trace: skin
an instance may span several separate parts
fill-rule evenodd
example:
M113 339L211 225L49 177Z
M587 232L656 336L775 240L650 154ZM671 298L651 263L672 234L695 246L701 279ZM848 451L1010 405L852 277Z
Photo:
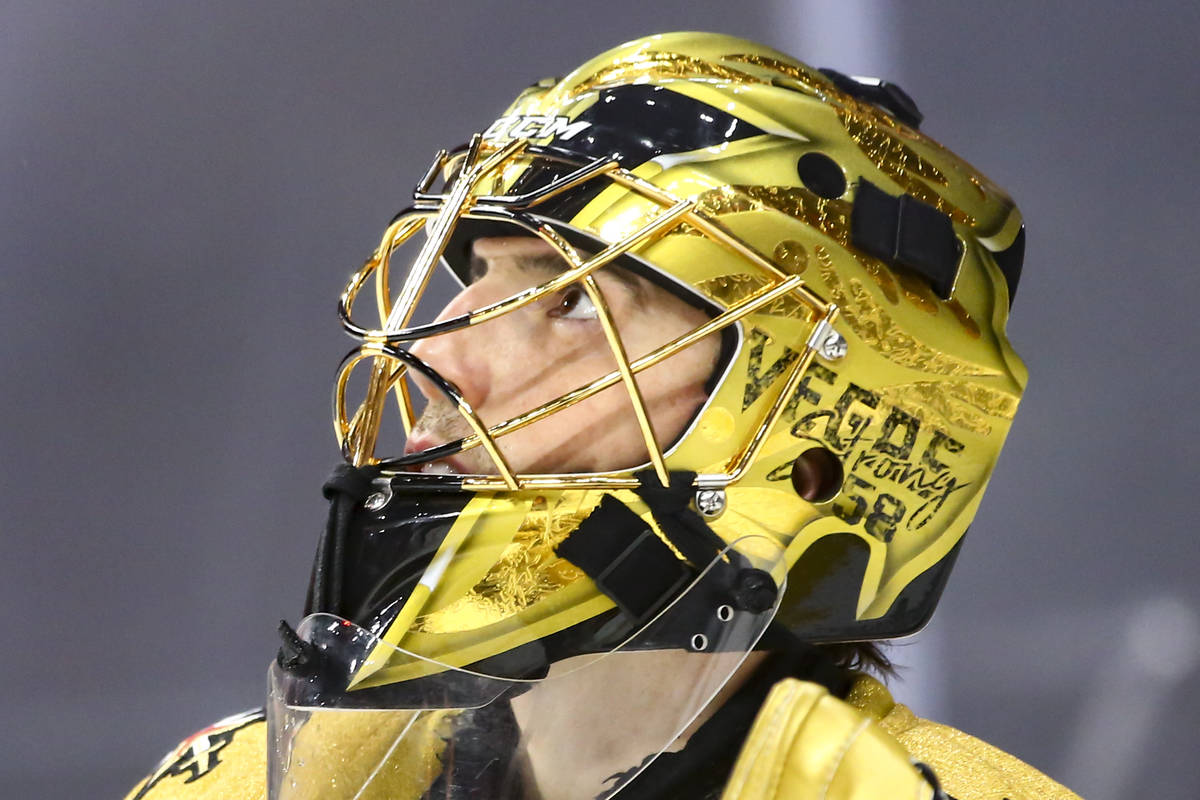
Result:
M664 746L675 751L740 687L761 661L762 653L751 653L738 668L741 653L704 654L668 651L618 653L564 679L550 680L513 700L513 710L522 729L532 735L525 753L532 778L544 797L603 793L608 776L627 770ZM412 351L454 384L487 425L496 424L613 371L617 366L594 308L577 285L510 314L466 330L421 341ZM648 452L624 385L617 385L497 441L514 473L597 472L638 466L648 461ZM604 269L595 275L631 361L706 322L708 314L640 277ZM715 334L636 376L657 440L665 449L679 437L706 398L705 385L716 366L721 342ZM456 316L547 280L565 265L548 264L555 250L535 238L499 237L476 240L473 246L475 279L446 306L439 319ZM470 430L453 405L425 381L417 383L429 401L410 438L406 452L416 452L466 435ZM421 471L494 474L498 471L482 447L421 466ZM721 691L688 725L689 718L709 694ZM571 664L555 664L551 676L570 673Z
M489 427L538 406L610 372L618 367L596 312L581 285L574 285L511 313L458 332L422 340L412 351L453 383ZM515 473L596 472L633 467L648 462L649 455L626 388L621 383L498 440L499 449ZM629 359L635 359L706 322L708 314L644 279L605 268L593 274L614 319ZM475 280L447 305L438 319L453 317L543 282L564 267L549 244L531 237L498 237L475 240L473 248ZM705 386L719 355L719 338L714 334L636 376L657 441L664 449L677 439L706 398ZM416 452L466 435L470 429L452 404L426 381L417 384L429 401L409 440L406 452ZM496 474L497 468L483 448L478 447L441 461L422 465L421 471Z
M695 653L680 651L618 652L573 673L571 660L552 665L548 679L535 689L511 700L517 722L528 735L525 752L541 798L596 796L614 787L610 777L639 765L647 755L682 750L691 736L743 685L766 655L752 652L743 661L741 652ZM716 696L705 706L704 701L715 692Z

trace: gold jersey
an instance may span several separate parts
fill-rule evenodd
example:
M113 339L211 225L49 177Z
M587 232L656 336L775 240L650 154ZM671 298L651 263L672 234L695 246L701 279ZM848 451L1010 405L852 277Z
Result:
M856 680L845 700L838 700L817 684L791 679L779 681L768 695L744 744L722 796L723 800L877 800L882 797L926 799L933 793L912 762L927 764L946 793L955 800L1079 800L1077 795L1019 759L954 728L919 718L903 704L896 703L884 684L864 674ZM266 720L259 710L226 719L191 736L168 754L153 772L128 794L125 800L264 800L266 796ZM371 782L361 800L395 800L395 781ZM370 730L358 731L364 760L376 762L381 751Z

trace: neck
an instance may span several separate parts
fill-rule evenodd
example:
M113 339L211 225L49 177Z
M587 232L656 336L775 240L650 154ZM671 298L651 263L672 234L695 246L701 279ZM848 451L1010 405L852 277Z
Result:
M511 702L520 729L528 765L542 797L551 798L588 793L599 795L612 788L611 778L635 768L660 751L676 751L684 747L692 735L747 681L766 655L762 653L693 653L676 651L614 653L600 658L584 656L552 665L546 680Z

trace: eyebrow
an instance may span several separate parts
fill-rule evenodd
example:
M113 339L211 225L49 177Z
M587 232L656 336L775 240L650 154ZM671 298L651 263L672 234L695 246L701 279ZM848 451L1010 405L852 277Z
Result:
M568 264L560 255L547 253L543 255L526 256L517 259L518 268L526 272L539 272L544 274L555 275L567 270ZM610 263L600 268L603 274L611 276L619 281L628 288L638 304L642 304L645 296L645 280L628 270ZM488 260L472 253L470 257L468 273L471 283L481 279L487 272ZM582 253L583 258L591 257L588 253ZM597 270L593 275L600 274Z

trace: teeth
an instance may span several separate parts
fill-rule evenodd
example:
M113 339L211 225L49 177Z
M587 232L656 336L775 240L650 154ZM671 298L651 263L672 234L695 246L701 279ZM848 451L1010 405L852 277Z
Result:
M443 461L436 461L424 464L420 467L420 472L424 474L438 474L453 475L460 474L451 465Z

